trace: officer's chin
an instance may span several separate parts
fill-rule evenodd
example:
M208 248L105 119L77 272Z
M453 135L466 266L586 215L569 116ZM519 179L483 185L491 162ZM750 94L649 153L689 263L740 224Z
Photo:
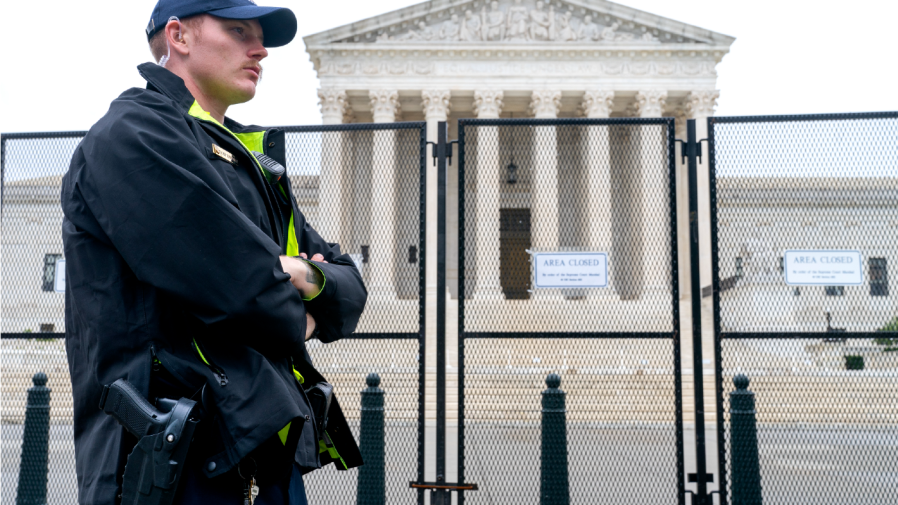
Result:
M229 101L231 105L235 105L245 103L253 99L256 93L255 84L250 87L244 87L232 93L231 98Z

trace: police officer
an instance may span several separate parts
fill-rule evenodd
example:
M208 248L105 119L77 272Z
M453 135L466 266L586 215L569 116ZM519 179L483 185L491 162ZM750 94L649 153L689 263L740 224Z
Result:
M360 454L335 398L324 434L319 432L304 389L325 380L313 367L304 343L309 337L331 342L353 333L368 295L353 261L311 228L297 207L285 172L285 132L238 124L224 115L229 106L253 99L269 48L285 45L295 37L297 19L289 9L257 6L250 0L158 0L145 32L157 62L137 67L148 86L126 90L92 128L76 150L62 187L64 249L67 260L66 313L68 361L73 385L76 462L80 504L116 504L127 456L137 441L98 407L103 386L124 377L149 399L187 397L202 403L204 415L190 449L175 503L306 504L302 474L333 462L341 471L361 464ZM255 486L258 497L246 495Z

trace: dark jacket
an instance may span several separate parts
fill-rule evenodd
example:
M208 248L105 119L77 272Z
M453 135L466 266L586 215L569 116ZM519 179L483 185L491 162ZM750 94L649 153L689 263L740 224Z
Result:
M198 444L207 477L220 476L289 423L295 462L308 471L330 461L327 453L318 456L318 438L305 394L292 374L294 366L306 379L306 385L322 380L305 349L306 311L316 318L322 342L331 342L354 332L368 295L353 261L311 228L296 205L288 179L282 181L282 204L240 142L223 127L187 114L195 101L181 79L162 67L147 63L137 68L148 83L147 89L132 88L113 101L107 114L95 124L77 148L62 185L64 251L67 262L66 309L66 345L73 388L76 461L80 504L114 504L126 458L135 440L98 407L102 386L123 377L148 395L154 358L189 391L198 392L205 384L215 403L215 415L204 421L215 443ZM304 301L280 266L279 255L286 253L289 216L291 209L299 252L323 254L327 263L315 263L325 276L324 290L311 301ZM331 412L327 431L348 467L362 464L358 449L337 403ZM285 165L285 132L270 129L264 135L264 153ZM224 126L233 133L263 131L227 120ZM220 155L222 149L234 157L230 162ZM196 342L209 365L198 355Z

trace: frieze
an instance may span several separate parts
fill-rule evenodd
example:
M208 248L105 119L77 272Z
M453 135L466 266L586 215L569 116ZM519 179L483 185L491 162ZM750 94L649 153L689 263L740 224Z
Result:
M406 76L501 75L515 76L524 75L561 76L576 75L638 77L652 76L717 77L715 61L624 60L596 61L496 61L492 60L478 61L412 61L398 62L394 61L380 62L367 60L362 62L345 63L324 60L318 68L318 76L349 76L353 75L374 76Z
M684 37L680 34L666 32L628 20L558 1L528 0L495 0L491 1L477 1L412 20L406 20L363 35L356 35L339 40L333 43L373 43L387 46L403 43L501 42L516 43L586 43L606 45L657 45L663 43L692 43L697 41Z

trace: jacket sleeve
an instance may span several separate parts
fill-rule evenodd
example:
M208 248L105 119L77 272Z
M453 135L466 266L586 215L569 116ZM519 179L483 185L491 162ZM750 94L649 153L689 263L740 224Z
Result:
M303 345L306 324L303 300L280 266L278 245L240 212L235 199L220 175L200 147L189 122L170 104L113 103L114 121L97 124L81 147L86 157L85 168L76 182L87 206L100 223L104 232L139 280L170 294L187 311L224 338L240 338L261 351L277 349L286 354Z
M332 342L351 334L356 328L367 300L367 292L360 274L353 261L348 254L342 254L338 244L326 242L308 223L294 206L294 214L300 218L294 220L300 252L304 252L310 257L320 252L328 263L312 262L324 275L325 281L321 292L310 300L305 301L307 311L315 318L319 333L318 338L324 343Z

